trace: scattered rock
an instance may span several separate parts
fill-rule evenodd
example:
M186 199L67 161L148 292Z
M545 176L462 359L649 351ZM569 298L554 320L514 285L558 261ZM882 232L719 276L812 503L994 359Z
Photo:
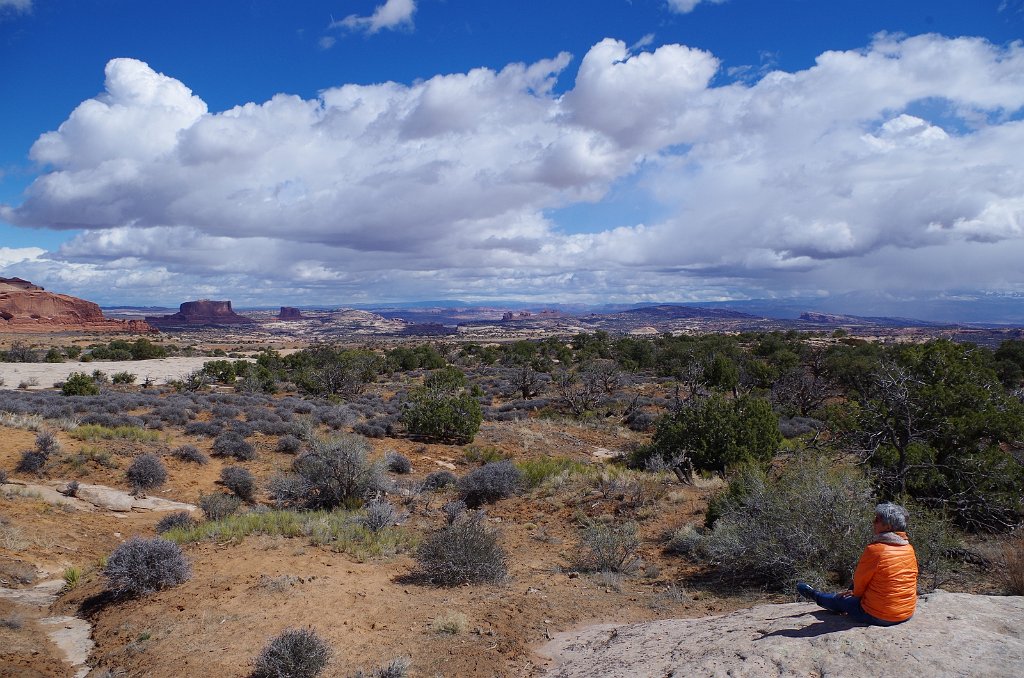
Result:
M903 624L888 628L859 625L807 603L764 605L720 616L695 619L672 619L639 624L594 626L557 635L542 651L555 662L547 674L557 678L691 675L712 676L844 676L848 677L977 676L1014 678L1024 674L1024 597L983 596L939 591L921 597L915 617Z

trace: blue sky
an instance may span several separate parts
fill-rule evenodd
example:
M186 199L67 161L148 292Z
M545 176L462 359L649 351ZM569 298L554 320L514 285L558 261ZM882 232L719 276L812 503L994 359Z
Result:
M777 0L594 0L583 2L388 0L283 3L267 0L156 3L121 0L0 0L0 272L104 303L174 304L198 297L230 298L241 304L333 304L441 298L591 302L684 301L850 294L929 295L953 289L1021 293L1019 262L1024 254L1024 47L1024 3L1019 0Z

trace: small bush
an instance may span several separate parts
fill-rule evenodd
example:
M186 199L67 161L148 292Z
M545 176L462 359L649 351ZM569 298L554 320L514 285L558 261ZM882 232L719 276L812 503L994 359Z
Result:
M665 547L665 551L670 554L685 556L690 557L698 553L702 537L692 525L686 525L672 532Z
M211 452L213 456L220 456L225 457L229 456L241 461L252 460L256 458L256 452L254 447L244 439L244 437L237 432L233 431L228 431L217 436L213 444Z
M35 440L36 450L45 455L49 455L60 451L61 446L56 436L52 431L45 430L37 433Z
M192 445L183 445L172 450L170 455L182 461L204 465L208 463L208 458L199 449Z
M81 372L74 372L70 374L61 387L62 394L66 396L95 395L99 394L99 387L89 375Z
M398 474L409 474L412 470L412 465L410 460L403 455L395 451L389 451L385 457L385 463L388 471Z
M411 664L409 659L404 657L398 657L385 664L374 669L368 674L368 678L406 678L408 675L408 670ZM367 678L367 674L364 674L361 670L354 674L352 678Z
M296 506L303 504L310 487L301 476L293 473L279 473L272 476L268 482L267 490L277 507Z
M460 495L467 505L473 508L511 496L517 492L523 482L523 474L509 459L498 462L491 462L471 472L458 481L458 487Z
M220 482L235 495L240 499L247 502L252 501L256 490L256 478L250 471L241 467L229 466L222 469L220 475Z
M290 434L280 436L276 447L276 451L281 453L294 454L298 453L301 448L302 444L301 440L297 437Z
M123 543L114 550L107 559L103 574L107 581L109 590L118 596L136 596L148 594L183 583L191 577L191 566L178 545L160 537L146 539L136 536Z
M17 471L23 473L31 473L41 475L48 459L46 454L36 451L31 450L22 452L21 458L16 466Z
M445 521L446 525L452 525L464 514L467 509L467 506L465 502L460 500L446 502L441 508Z
M507 554L498 542L497 534L486 526L482 512L476 512L440 529L422 542L416 554L416 559L424 576L434 584L442 586L454 586L462 584L500 581L507 575Z
M365 513L362 519L363 523L370 531L375 533L387 527L394 525L399 519L398 513L393 505L386 501L375 500L368 503L365 508Z
M358 435L350 434L326 440L316 439L311 441L309 450L295 459L293 469L305 482L308 488L304 501L308 508L331 509L339 507L354 508L360 506L367 496L384 488L385 484L380 464L368 461L367 456L370 446L366 439Z
M253 678L314 678L322 673L326 667L332 654L332 650L328 642L311 629L286 629L267 644L256 659Z
M112 375L111 380L113 384L132 384L136 381L137 377L135 374L125 371L117 372Z
M794 458L779 473L770 475L755 466L745 467L730 480L728 489L709 504L708 512L716 514L711 532L702 539L700 549L702 556L715 563L723 574L764 583L774 587L787 587L798 579L820 585L848 583L865 543L873 508L870 485L858 468L832 465L828 459L808 456Z
M465 632L468 627L468 621L465 614L454 612L447 612L437 615L431 622L430 629L436 633L450 635L459 635Z
M547 478L568 472L581 473L585 471L587 467L585 463L562 457L555 457L545 456L520 462L515 465L522 472L524 485L529 488L535 488L542 484Z
M429 491L438 491L456 484L458 479L451 471L440 470L429 473L425 478L422 484L423 489Z
M168 514L159 520L155 527L157 534L162 534L176 528L190 529L198 524L188 511L181 511Z
M594 523L585 527L581 536L581 548L572 560L574 565L581 571L627 573L634 571L639 561L637 554L640 544L635 523L629 522L618 526L601 523Z
M166 468L160 458L153 454L146 454L135 458L126 471L126 477L137 491L143 491L150 490L159 486L166 482L167 476Z
M1005 591L1009 595L1024 596L1024 533L1019 531L1014 535L1009 536L1002 546L1001 551L1002 568L999 574Z
M198 504L206 517L210 520L220 520L229 516L235 513L241 504L241 500L238 497L220 492L215 492L208 495L201 495Z

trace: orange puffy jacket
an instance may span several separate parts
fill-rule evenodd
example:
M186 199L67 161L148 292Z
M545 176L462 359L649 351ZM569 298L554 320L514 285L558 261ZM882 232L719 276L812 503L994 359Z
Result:
M870 615L884 621L897 622L907 620L914 614L917 598L917 581L918 569L915 552L911 545L897 545L879 542L869 544L865 549L855 570L853 595L859 598L863 610ZM895 533L904 539L908 536L902 532Z

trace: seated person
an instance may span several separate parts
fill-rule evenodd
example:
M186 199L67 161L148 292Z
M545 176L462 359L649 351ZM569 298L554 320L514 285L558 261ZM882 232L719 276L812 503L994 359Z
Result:
M803 582L797 584L797 592L826 609L839 613L844 613L856 621L881 626L890 626L909 620L914 613L917 599L917 580L918 570L915 552L907 539L906 528L908 513L903 507L890 503L876 505L873 528L874 536L862 554L854 574L852 590L836 594L820 592Z

